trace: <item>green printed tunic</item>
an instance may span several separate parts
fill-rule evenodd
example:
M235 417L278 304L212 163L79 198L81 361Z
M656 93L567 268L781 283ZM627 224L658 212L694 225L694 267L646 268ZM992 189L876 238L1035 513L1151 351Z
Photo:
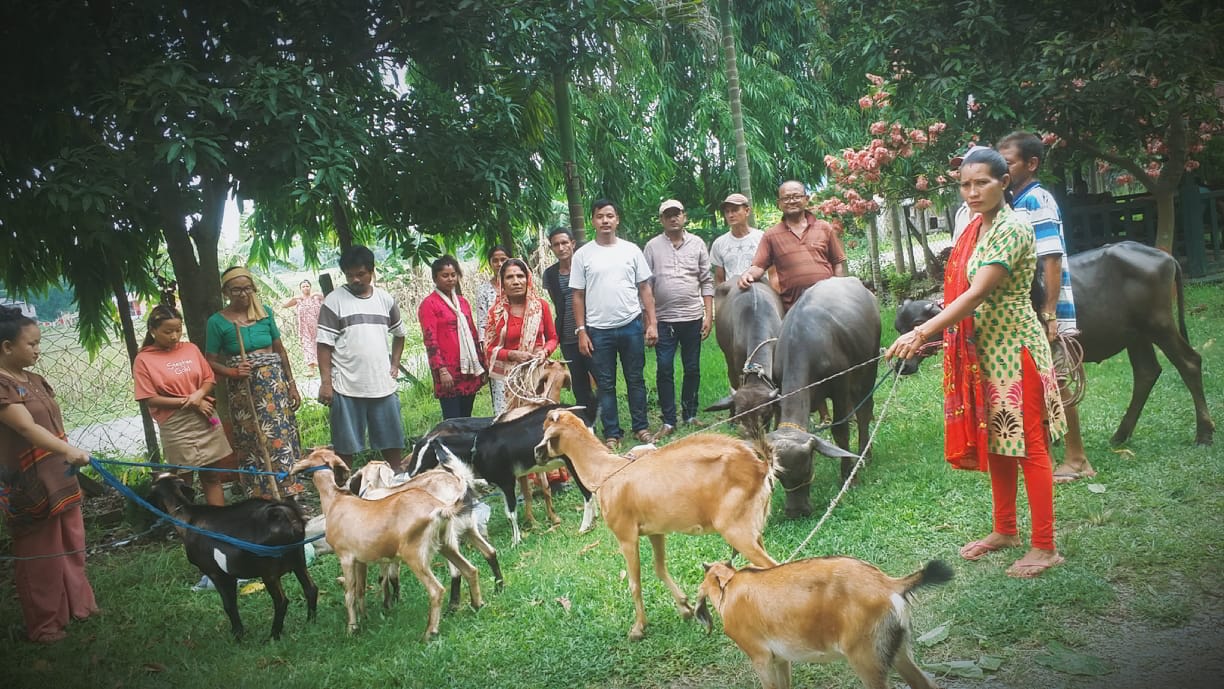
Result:
M1047 337L1030 303L1030 289L1036 266L1035 242L1033 230L1005 204L990 228L981 235L968 263L967 276L971 284L980 267L996 263L1007 270L1008 276L974 311L974 326L988 409L989 452L1009 456L1026 456L1022 413L1023 405L1022 354L1027 348L1040 375L1040 387L1045 395L1046 417L1051 438L1058 438L1065 432L1066 423Z

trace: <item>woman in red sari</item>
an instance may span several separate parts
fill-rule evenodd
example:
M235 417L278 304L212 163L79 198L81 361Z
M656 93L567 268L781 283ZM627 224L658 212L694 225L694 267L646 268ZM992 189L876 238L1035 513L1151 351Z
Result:
M945 273L945 311L896 340L886 355L912 359L929 339L944 331L945 457L956 468L990 471L993 503L993 532L960 548L961 558L976 561L995 551L1024 545L1016 525L1017 471L1022 468L1031 515L1031 549L1007 570L1009 577L1032 578L1063 562L1054 541L1053 474L1047 443L1065 431L1065 421L1047 337L1030 303L1029 292L1036 266L1034 230L1014 213L1004 199L1009 180L1005 158L992 149L978 148L967 154L960 167L960 192L971 211L977 215L956 242Z
M538 295L533 278L524 261L513 257L503 263L500 272L501 293L491 307L484 337L491 380L504 380L513 368L530 360L547 358L556 350L559 340L548 304Z
M434 261L431 268L436 289L420 303L418 313L424 344L435 384L435 396L439 399L444 419L459 417L470 417L476 393L483 385L485 376L484 355L472 317L472 307L462 295L458 284L462 273L457 261L453 256L446 255Z

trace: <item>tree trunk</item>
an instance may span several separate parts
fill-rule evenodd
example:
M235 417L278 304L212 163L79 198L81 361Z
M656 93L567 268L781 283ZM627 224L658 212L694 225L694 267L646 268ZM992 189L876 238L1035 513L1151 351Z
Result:
M509 200L503 200L503 202L497 204L496 215L496 219L498 239L500 244L507 249L511 256L518 256L513 240L513 235L511 228L509 213Z
M139 350L134 323L131 316L131 309L122 272L108 253L104 258L107 265L107 272L111 282L111 288L116 300L122 333L128 356L129 366L132 365ZM160 450L154 423L146 404L143 400L139 405L149 462L160 463Z
M925 271L928 277L935 280L941 280L943 273L943 269L939 262L938 258L929 247L924 230L914 226L907 215L906 221L909 232L918 242L923 253L926 266ZM925 211L919 211L920 226L924 228L926 215ZM911 246L911 262L912 260L912 243Z
M346 205L342 200L337 197L333 196L331 202L333 221L336 231L340 250L342 253L353 246L353 233Z
M748 162L746 141L743 120L741 93L737 62L737 54L730 6L732 0L719 0L719 9L728 91L728 97L733 127L735 146L736 168L739 180L740 192L752 200L751 174ZM751 203L749 209L749 225L755 224Z
M911 274L917 276L919 271L915 258L913 244L913 237L912 232L907 230L913 228L908 209L904 207L899 207L899 219L904 225L903 233L905 242L906 253Z
M584 215L581 184L576 165L576 144L569 87L569 73L567 67L560 66L553 71L554 100L568 209L570 229L574 234L576 244L581 244L585 239Z
M204 186L204 202L200 220L188 229L186 215L181 206L177 187L167 181L166 191L158 197L163 235L179 287L184 322L190 340L202 348L206 342L206 323L209 316L221 308L221 300L217 250L227 188L208 179Z
M1167 184L1163 178L1153 191L1157 206L1157 225L1155 241L1156 248L1172 255L1176 224L1175 211L1175 194L1176 186Z
M878 213L871 216L866 228L868 243L871 278L874 289L877 294L882 294L884 289L881 275L879 245L879 226L880 218Z
M894 269L899 276L906 269L906 265L901 227L901 222L900 217L902 210L899 203L890 203L887 208L894 256Z

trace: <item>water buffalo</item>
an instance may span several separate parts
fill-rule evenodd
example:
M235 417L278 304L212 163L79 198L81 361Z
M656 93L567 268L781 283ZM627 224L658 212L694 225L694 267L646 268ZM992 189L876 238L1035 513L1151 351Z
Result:
M1134 383L1131 401L1110 443L1117 445L1129 439L1153 387L1162 370L1155 354L1155 344L1177 369L1194 402L1196 414L1196 443L1209 446L1213 441L1214 426L1207 407L1202 380L1201 357L1190 345L1184 318L1183 280L1179 263L1168 254L1139 243L1126 241L1075 254L1069 260L1079 335L1085 362L1100 362L1126 350L1131 361ZM926 301L913 301L899 309L895 325L900 332L906 332L938 312L938 307ZM1175 320L1172 306L1175 298L1177 307Z
M767 436L781 471L779 477L786 492L785 511L788 517L809 515L812 511L808 487L813 473L812 452L816 450L827 456L841 458L842 480L850 474L857 456L849 452L849 418L853 413L857 418L860 452L866 447L873 410L872 394L878 367L877 360L796 394L789 394L879 356L881 329L879 311L874 297L856 277L836 277L820 281L804 292L783 320L774 366L775 376L781 378L780 422L777 430ZM826 399L832 400L832 418L839 422L831 428L837 447L807 432L812 407Z
M718 344L725 357L730 385L735 392L705 409L708 411L730 410L732 416L753 409L759 410L743 417L744 426L753 431L768 427L770 418L776 422L777 405L764 407L779 394L773 377L774 369L776 339L781 331L782 309L779 295L765 282L754 282L746 289L741 290L731 282L724 282L716 290L716 333ZM743 372L747 364L749 372Z

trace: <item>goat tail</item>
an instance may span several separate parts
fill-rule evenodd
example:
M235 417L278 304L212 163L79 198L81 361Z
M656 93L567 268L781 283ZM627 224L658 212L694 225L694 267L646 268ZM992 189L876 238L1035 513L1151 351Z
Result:
M951 581L954 576L954 572L950 566L940 560L931 560L920 570L900 580L902 594L908 598L915 589L925 586L940 585Z

